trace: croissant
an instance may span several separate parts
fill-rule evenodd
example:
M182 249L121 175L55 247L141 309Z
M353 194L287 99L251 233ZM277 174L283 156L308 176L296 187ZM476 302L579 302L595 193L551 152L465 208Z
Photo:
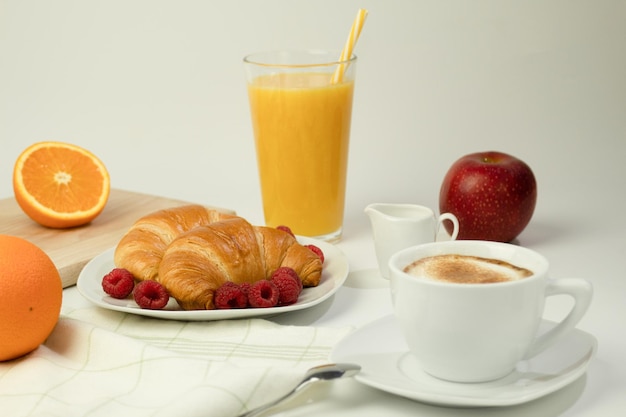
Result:
M269 277L278 267L285 266L293 268L299 274L304 286L317 286L321 278L322 264L320 258L309 249L299 244L294 237L283 231L267 227L253 226L244 219L237 217L195 228L174 239L165 251L158 270L159 281L178 302L181 307L186 310L214 309L213 294L224 282L229 281L240 284L246 282L252 283Z
M178 207L156 211L137 220L119 242L114 253L114 262L117 267L128 269L138 280L153 280L157 278L159 264L167 246L179 235L198 226L235 217L234 215L225 213L198 205L186 205Z

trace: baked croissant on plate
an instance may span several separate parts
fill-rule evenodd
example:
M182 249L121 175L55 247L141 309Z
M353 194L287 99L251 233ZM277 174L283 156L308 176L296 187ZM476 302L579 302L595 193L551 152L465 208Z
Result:
M187 205L178 207L156 211L139 219L120 240L114 252L114 262L117 267L128 269L138 280L155 280L158 272L158 268L166 248L179 235L198 226L236 217L232 215L198 205Z
M293 268L300 277L304 286L317 286L321 278L322 266L321 260L314 252L298 243L294 237L283 231L268 227L254 226L241 217L234 218L196 227L182 234L172 241L166 249L158 268L158 280L184 310L214 309L213 294L226 280L240 284L246 282L250 283L269 278L276 269L284 266Z

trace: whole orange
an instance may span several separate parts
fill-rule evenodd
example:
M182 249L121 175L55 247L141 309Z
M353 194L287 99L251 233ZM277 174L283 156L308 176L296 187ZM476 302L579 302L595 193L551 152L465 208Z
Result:
M24 239L14 236L0 235L0 361L10 360L24 355L34 350L45 341L54 328L59 319L62 299L62 283L58 270L47 254L36 245Z

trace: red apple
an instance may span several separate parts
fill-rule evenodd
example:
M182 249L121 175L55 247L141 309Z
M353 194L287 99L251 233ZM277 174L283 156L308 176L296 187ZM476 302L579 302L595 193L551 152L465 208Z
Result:
M440 192L439 205L441 213L450 212L458 218L459 226L458 239L488 240L492 241L509 242L516 238L528 224L534 212L537 194L536 180L532 171L526 163L508 154L490 151L470 154L462 157L452 165L444 178ZM445 226L450 234L452 231L452 224L446 220Z

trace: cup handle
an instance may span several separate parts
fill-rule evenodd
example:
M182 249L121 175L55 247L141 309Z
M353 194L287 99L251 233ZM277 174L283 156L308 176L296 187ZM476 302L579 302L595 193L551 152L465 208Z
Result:
M438 228L440 228L444 220L450 220L453 224L453 230L450 239L455 241L457 237L459 232L459 223L457 218L454 214L450 213L444 213L439 216L438 221Z
M525 356L526 359L533 357L552 345L559 339L575 327L585 314L591 302L593 292L593 288L591 283L583 279L561 279L549 281L545 295L546 297L565 294L572 296L575 303L569 313L560 323L550 330L536 338L531 346Z

